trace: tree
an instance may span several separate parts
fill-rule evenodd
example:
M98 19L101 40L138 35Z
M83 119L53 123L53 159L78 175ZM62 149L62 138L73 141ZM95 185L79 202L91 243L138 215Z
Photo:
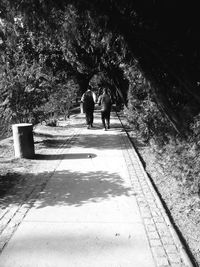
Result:
M4 19L1 26L2 34L2 38L1 49L2 55L0 59L1 77L0 85L1 95L0 100L1 120L6 127L12 123L23 122L29 122L38 123L47 113L44 109L45 103L48 102L52 94L62 95L63 89L67 90L66 94L68 98L67 102L70 103L69 98L73 96L72 90L76 90L77 85L69 88L70 78L72 81L73 73L72 66L68 64L63 53L62 47L53 36L48 36L48 32L41 32L39 33L30 31L24 23L21 15L16 15L15 19L11 22ZM41 106L43 106L43 114L40 112L42 111ZM70 108L68 103L66 109ZM56 94L54 88L57 88Z
M56 124L59 115L64 115L64 120L66 120L70 115L70 109L73 105L72 102L76 99L79 88L78 89L78 84L76 83L72 80L67 80L66 84L60 83L57 84L55 89L53 93L50 96L48 102L47 102L42 106L41 106L39 110L43 112L45 115L45 119Z

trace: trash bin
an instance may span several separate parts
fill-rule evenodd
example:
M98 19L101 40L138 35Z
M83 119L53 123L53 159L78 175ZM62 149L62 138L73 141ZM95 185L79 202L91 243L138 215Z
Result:
M28 123L20 123L18 124L13 124L12 127L13 135L14 147L15 157L18 158L33 158L35 153L34 150L33 130L33 125Z

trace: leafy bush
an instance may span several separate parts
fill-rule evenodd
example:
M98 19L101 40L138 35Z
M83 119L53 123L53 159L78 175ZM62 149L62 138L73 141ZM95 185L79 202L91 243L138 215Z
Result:
M158 105L154 99L151 84L147 81L142 72L138 68L136 64L135 66L127 68L128 69L124 71L129 81L128 104L125 109L125 113L131 126L145 142L149 142L153 138L158 144L167 142L170 136L176 134L172 126L169 122L164 114L158 107Z
M37 108L47 101L49 93L53 84L53 78L45 72L43 68L37 63L29 64L27 62L23 62L19 67L19 64L16 68L8 69L6 75L1 79L0 84L2 94L1 97L1 105L0 107L2 119L9 124L11 123L15 123L30 122L37 121Z
M159 165L163 172L164 176L173 176L189 194L200 194L200 167L199 163L200 159L200 114L195 117L184 137L177 133L168 119L159 108L153 96L152 87L150 83L145 78L136 65L132 67L127 67L125 74L129 81L128 105L124 110L130 125L139 138L143 140L149 148L150 152L155 158L155 165Z

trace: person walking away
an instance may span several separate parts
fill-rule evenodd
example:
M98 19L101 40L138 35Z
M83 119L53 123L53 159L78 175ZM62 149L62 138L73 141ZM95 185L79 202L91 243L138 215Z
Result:
M112 105L111 98L108 94L108 92L107 88L104 88L103 90L103 94L99 96L98 103L101 107L101 118L104 129L105 130L109 129L110 127L110 117L111 107Z
M94 92L92 92L90 86L87 91L82 95L81 101L83 104L83 109L85 113L87 128L88 129L89 129L94 126L93 125L94 116L93 116L96 99L96 96Z

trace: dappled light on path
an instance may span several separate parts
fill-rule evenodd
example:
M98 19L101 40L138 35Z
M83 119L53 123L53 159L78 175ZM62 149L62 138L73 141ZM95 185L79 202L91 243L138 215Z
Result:
M84 173L65 171L57 171L54 175L50 182L50 186L47 186L41 193L37 201L36 207L41 208L47 206L64 205L69 205L78 206L83 205L87 203L94 202L99 202L103 200L123 195L128 196L131 194L131 189L123 184L123 181L117 173L111 173L103 171L90 172Z

